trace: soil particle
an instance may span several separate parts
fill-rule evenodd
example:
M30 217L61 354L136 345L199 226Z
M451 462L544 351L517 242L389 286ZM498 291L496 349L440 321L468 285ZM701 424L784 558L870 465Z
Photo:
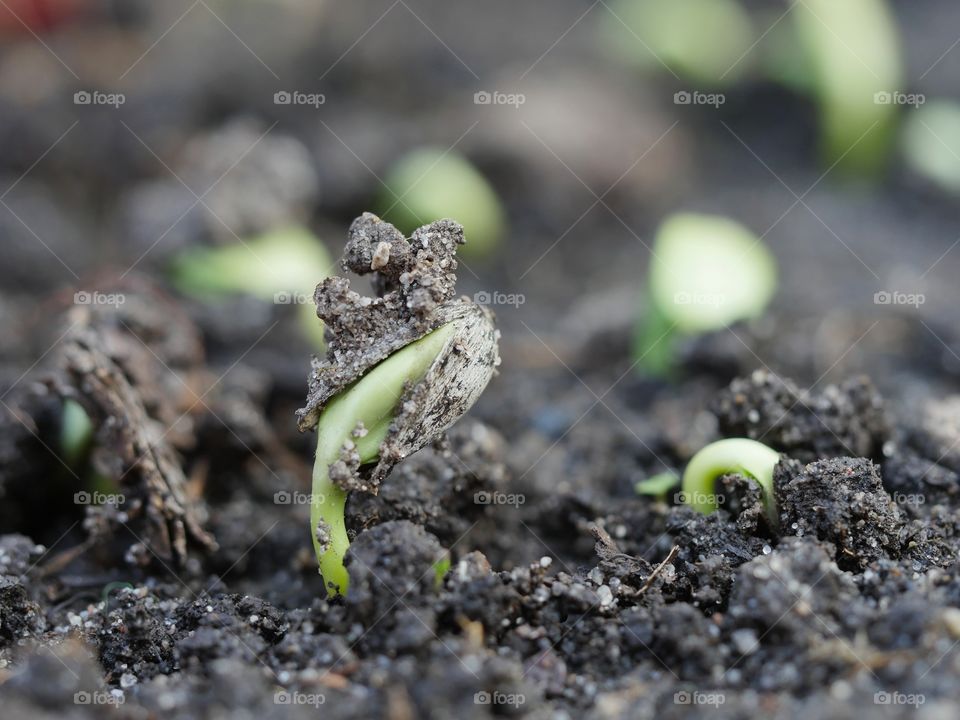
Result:
M844 456L880 458L884 443L889 435L889 424L882 399L867 377L850 378L839 385L829 385L820 393L804 391L791 381L758 369L750 377L734 380L726 390L720 393L713 405L723 435L756 439L792 457L808 462L818 458Z
M15 577L4 575L0 577L0 650L31 636L37 636L45 629L45 623L40 608L29 599L25 585Z
M350 575L350 591L345 601L352 617L364 623L373 623L380 620L408 637L392 638L388 642L406 646L411 649L431 636L429 627L432 623L421 616L425 596L431 596L435 591L436 581L434 565L445 556L445 552L436 537L409 521L399 520L378 525L359 535L346 554L345 563Z
M347 505L348 528L358 531L389 520L408 520L424 527L447 545L455 544L482 517L486 506L482 501L507 490L509 480L503 458L505 447L503 438L494 430L476 420L464 419L448 432L446 439L426 448L396 467L381 485L378 495L356 494L349 497ZM491 518L484 525L494 523Z
M781 462L775 470L775 488L782 532L786 535L813 536L834 546L836 562L844 569L862 569L882 556L898 557L901 549L900 533L904 526L904 520L899 510L883 488L878 469L871 461L860 458L836 458L812 463L799 470L795 463Z
M737 569L728 613L722 618L723 630L736 652L721 679L732 684L753 683L761 690L799 690L829 683L833 673L857 660L820 657L818 662L808 662L808 658L834 639L851 635L854 628L869 619L868 609L860 598L852 577L841 570L833 560L834 549L809 537L785 538L772 553L754 559ZM758 641L744 649L744 630L752 630Z

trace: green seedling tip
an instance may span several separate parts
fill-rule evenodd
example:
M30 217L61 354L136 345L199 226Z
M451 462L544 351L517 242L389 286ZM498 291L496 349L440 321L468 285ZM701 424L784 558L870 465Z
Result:
M603 44L624 61L642 68L671 73L697 83L702 87L718 87L737 79L748 67L755 34L749 15L737 0L614 0L601 26Z
M438 588L442 585L443 580L449 571L451 566L451 559L448 552L444 557L434 563L433 567L435 576L435 587Z
M682 213L668 217L658 230L653 247L649 275L647 308L636 333L634 354L646 371L659 375L668 374L673 366L677 338L722 329L736 322L760 316L774 295L777 285L777 267L775 258L758 237L741 224L722 216Z
M634 486L635 492L640 495L651 496L663 501L666 500L668 493L680 483L680 477L672 472L663 472L637 482Z
M960 104L952 101L936 100L911 111L904 126L903 147L905 159L911 169L948 192L960 194Z
M345 525L344 511L347 493L330 479L330 466L339 460L344 444L353 443L362 465L378 460L381 444L387 436L399 402L408 388L422 380L455 333L455 323L451 322L399 350L381 362L329 402L320 416L317 426L317 449L311 501L311 524L314 547L328 595L333 596L347 592L349 578L343 559L350 544ZM365 433L361 437L355 432L361 422Z
M836 166L850 174L869 175L881 169L889 153L899 104L893 96L901 89L903 71L896 23L886 0L804 0L791 9L791 18L804 64L811 79L806 83L812 90L819 108L823 161L832 168Z
M88 450L93 437L94 430L93 425L86 411L77 401L68 398L64 400L61 419L60 438L61 451L65 462L70 467L76 469Z
M275 304L297 304L303 333L319 347L323 347L323 327L317 323L312 299L317 280L328 276L333 266L326 249L317 237L304 227L293 226L279 229L223 247L192 247L179 254L172 265L171 280L182 293L207 301L237 293L246 293Z
M458 252L468 258L483 258L492 255L505 234L505 214L500 200L490 184L466 158L454 152L428 147L415 150L402 157L389 171L385 183L387 190L381 201L381 216L407 234L427 223L454 216L463 227L467 242Z
M777 527L778 517L773 484L773 474L780 457L776 451L761 443L750 439L737 438L718 441L707 446L694 455L685 469L682 480L682 490L684 502L705 515L718 509L715 487L716 480L727 474L739 474L757 483L761 489L764 504L771 527Z

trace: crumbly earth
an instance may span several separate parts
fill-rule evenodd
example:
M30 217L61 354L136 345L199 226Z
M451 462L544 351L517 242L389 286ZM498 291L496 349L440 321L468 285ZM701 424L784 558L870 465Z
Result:
M311 443L288 421L301 390L241 363L218 382L238 354L217 352L232 341L210 315L164 318L153 287L134 281L120 317L93 308L71 341L8 399L0 430L0 695L5 717L102 717L107 704L119 718L228 716L366 718L797 716L853 717L865 706L887 717L954 716L960 707L960 592L957 469L951 458L949 428L960 422L955 403L937 398L903 412L860 377L812 395L762 372L730 381L728 356L717 351L714 365L691 359L691 377L674 386L636 378L594 334L572 362L586 382L571 384L567 369L507 369L470 416L386 474L376 495L354 492L347 503L349 595L328 601L307 536ZM720 478L721 509L704 517L676 499L636 495L632 483L658 472L679 470L699 446L734 432L761 438L784 453L775 478L780 523L769 525L757 486L736 474ZM387 295L411 259L389 228L367 217L356 228L346 256L352 268L378 265ZM86 464L67 465L57 456L62 396L81 400L97 427ZM98 487L97 474L128 463L136 443L148 443L159 463L135 465L120 487L136 504L104 507L74 503L75 492ZM588 386L599 378L623 381L599 402ZM157 433L157 423L185 413L188 425ZM136 337L153 341L154 357Z

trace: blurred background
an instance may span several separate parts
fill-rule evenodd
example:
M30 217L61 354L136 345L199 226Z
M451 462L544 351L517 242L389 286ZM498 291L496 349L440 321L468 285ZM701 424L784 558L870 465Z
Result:
M960 221L960 6L945 0L766 0L566 0L456 4L420 0L334 2L323 0L1 0L0 13L0 393L7 412L57 352L77 308L120 310L141 343L168 369L201 368L218 386L241 387L287 446L301 455L292 473L309 473L310 441L295 434L293 413L304 394L309 355L323 347L311 301L314 285L335 267L351 220L369 209L409 230L447 215L467 228L460 275L462 292L494 307L502 333L503 370L477 411L522 448L519 470L536 464L588 414L617 402L617 420L642 438L651 385L637 373L634 338L649 309L647 277L658 229L671 215L690 212L729 218L776 257L778 282L769 309L738 330L701 335L682 346L682 365L719 386L737 374L767 366L808 386L864 369L893 398L954 390L960 367L957 317ZM621 489L661 466L656 454L637 447ZM246 448L251 417L219 404L217 417ZM175 350L181 321L203 349ZM157 314L155 326L137 317L133 296ZM677 435L689 432L689 413L677 411ZM559 399L557 389L578 393L576 401Z

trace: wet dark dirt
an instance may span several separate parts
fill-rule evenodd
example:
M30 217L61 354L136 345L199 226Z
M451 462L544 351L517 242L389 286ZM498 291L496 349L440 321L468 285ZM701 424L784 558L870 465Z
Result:
M960 336L956 328L955 256L945 255L923 315L872 306L877 280L800 207L767 238L782 265L782 291L767 318L681 344L678 378L669 384L633 371L629 342L648 254L642 242L674 206L724 212L763 232L794 201L718 122L686 118L596 211L576 220L594 198L514 121L486 118L462 146L503 192L513 230L500 258L461 271L459 292L523 291L526 305L496 307L504 363L477 406L442 438L393 468L375 495L356 493L348 501L350 596L328 601L310 544L307 504L315 435L296 430L312 348L297 332L293 308L240 296L218 307L173 295L163 280L167 260L182 246L233 240L209 210L199 205L130 273L87 274L115 261L127 269L194 200L116 121L104 117L78 147L67 141L10 193L6 200L82 278L71 278L16 220L3 214L0 304L0 715L4 718L391 718L957 717L960 713ZM271 105L253 106L250 76L234 87L210 70L184 88L152 87L148 68L129 104L131 126L199 192L276 118L284 120L245 162L235 183L208 199L213 209L242 232L260 231L279 217L313 223L334 254L379 187L365 165L380 173L406 144L453 142L436 128L463 120L457 104L473 83L411 16L405 32L377 35L330 76L343 88L365 87L368 98L329 103L323 118L337 136ZM562 111L590 132L588 143L559 137L555 149L598 189L608 187L670 124L669 96L582 63L583 38L559 45L530 77L528 123L541 134L557 115L538 98L560 97ZM955 240L956 207L899 170L873 196L826 180L806 200L884 279L918 256L925 271ZM711 516L633 491L636 480L679 469L702 445L726 435L758 438L785 454L776 474L780 524L768 526L755 487L736 475L720 479L723 507ZM811 110L760 87L751 98L732 95L722 117L794 188L808 188L823 172L813 164ZM0 128L18 155L4 171L12 183L63 131L14 106ZM507 59L528 66L584 9L561 3L536 28L501 39ZM67 463L58 445L63 397L79 400L96 423L95 446L81 465ZM299 57L266 58L276 69L327 67L341 51L344 38L324 36ZM471 66L495 66L479 32L454 45ZM73 292L93 288L126 296L122 307L76 305ZM644 117L636 147L621 148L623 105ZM354 37L369 25L370 3L340 8ZM202 41L243 69L250 60L230 37L221 48L205 34ZM123 493L120 505L77 505L76 492ZM459 34L441 7L429 21L444 38ZM948 93L956 83L937 71L922 90ZM168 139L171 114L188 127ZM189 68L208 67L180 46ZM361 164L340 143L363 149ZM356 266L374 261L360 247ZM395 112L399 86L407 114Z

